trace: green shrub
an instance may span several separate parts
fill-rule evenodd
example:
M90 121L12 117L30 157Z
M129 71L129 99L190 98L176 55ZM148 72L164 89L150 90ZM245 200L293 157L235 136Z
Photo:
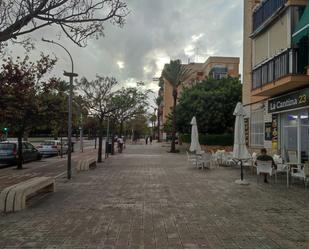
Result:
M232 134L218 134L220 135L214 134L199 134L199 141L201 145L212 145L225 146L229 146L233 145L234 141L234 135ZM183 135L180 135L182 143L191 143L191 134L181 134Z

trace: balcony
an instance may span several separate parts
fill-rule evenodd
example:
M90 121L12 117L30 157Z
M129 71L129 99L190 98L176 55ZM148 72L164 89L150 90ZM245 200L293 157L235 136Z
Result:
M306 73L306 68L297 66L299 65L298 51L295 49L289 49L276 56L267 61L255 68L252 72L252 96L272 96L307 85L309 81L309 77Z
M281 10L285 5L288 1L289 0L267 0L263 2L262 2L256 10L254 11L253 16L253 33L255 33L259 27L260 27L273 16Z

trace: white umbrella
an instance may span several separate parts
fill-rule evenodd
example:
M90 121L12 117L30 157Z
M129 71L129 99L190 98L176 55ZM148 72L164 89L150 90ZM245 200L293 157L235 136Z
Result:
M201 147L199 142L199 138L197 124L196 119L194 116L191 121L192 128L191 133L191 142L190 151L192 152L196 151L194 152L201 152Z
M243 165L242 161L251 158L246 146L245 133L245 129L244 116L246 116L246 114L242 104L239 102L236 107L233 114L236 116L235 125L234 137L233 158L236 160L240 161L241 165L241 179L235 182L242 184L246 184L248 183L243 180Z

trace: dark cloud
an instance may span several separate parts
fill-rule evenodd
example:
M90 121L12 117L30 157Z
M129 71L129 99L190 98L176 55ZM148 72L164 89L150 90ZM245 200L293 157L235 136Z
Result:
M76 66L76 71L81 75L92 78L97 74L114 76L123 82L132 82L142 80L148 83L150 87L154 88L154 84L150 82L154 76L160 72L160 68L171 59L179 58L184 61L197 59L204 60L210 55L233 56L242 56L242 17L243 11L242 0L168 0L127 0L131 12L127 19L126 24L122 29L109 24L105 28L105 37L98 40L89 41L87 48L79 48L62 36L61 41L72 53ZM55 53L59 58L56 73L60 74L63 69L69 70L70 64L68 57L62 50L49 44L45 44L40 41L41 37L52 39L57 39L56 32L53 28L38 31L32 35L37 39L36 50L37 55L42 50L48 53Z

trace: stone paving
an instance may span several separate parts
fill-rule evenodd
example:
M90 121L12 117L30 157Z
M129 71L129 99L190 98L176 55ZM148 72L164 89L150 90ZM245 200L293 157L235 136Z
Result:
M301 186L294 186L287 190L284 183L273 185L261 183L257 184L255 176L245 175L251 184L247 186L240 186L233 183L239 176L239 169L222 167L214 170L199 170L187 164L185 155L165 153L169 148L156 145L129 145L124 153L111 158L96 169L78 174L71 182L59 178L56 193L38 197L31 200L29 208L22 212L0 215L0 248L93 248L116 249L217 249L225 248L268 249L309 248L309 212L308 191Z

